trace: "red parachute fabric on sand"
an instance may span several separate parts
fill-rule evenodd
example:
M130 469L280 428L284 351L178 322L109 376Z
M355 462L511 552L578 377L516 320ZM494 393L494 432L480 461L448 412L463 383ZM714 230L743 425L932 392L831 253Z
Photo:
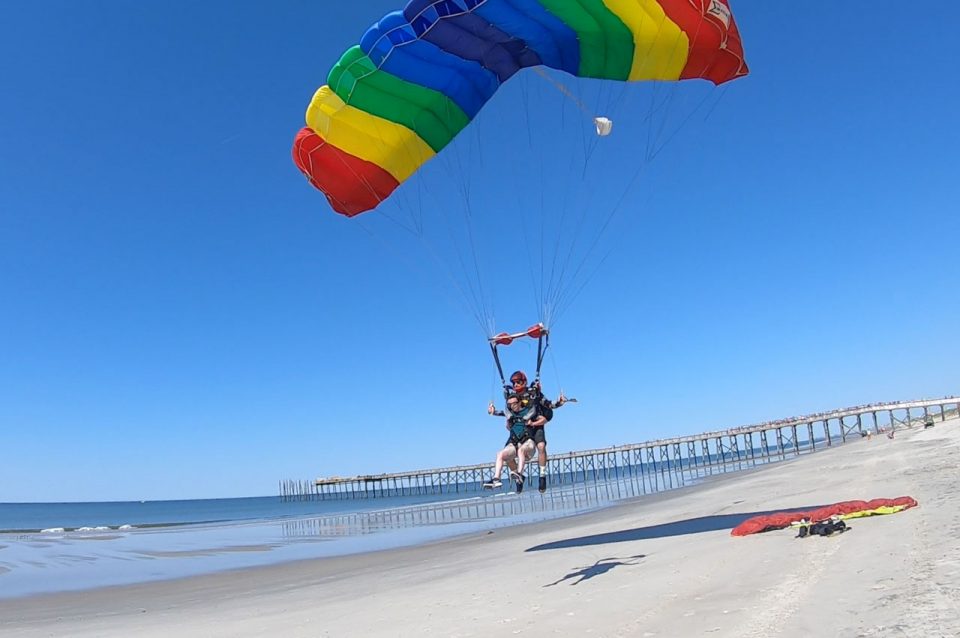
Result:
M917 506L917 501L908 495L891 499L874 499L870 501L846 501L807 511L779 512L753 517L744 521L731 530L731 536L741 536L789 527L792 523L807 520L813 523L824 521L834 516L871 510L887 506L902 506L906 509Z

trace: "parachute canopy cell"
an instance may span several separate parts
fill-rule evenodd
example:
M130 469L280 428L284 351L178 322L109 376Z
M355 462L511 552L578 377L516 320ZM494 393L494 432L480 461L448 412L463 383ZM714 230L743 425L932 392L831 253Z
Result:
M306 112L306 125L295 137L292 159L309 181L326 195L334 211L351 217L374 208L448 143L468 124L499 87L522 68L544 65L573 75L622 82L652 80L671 81L700 78L719 84L748 74L738 29L726 0L411 0L402 10L387 14L364 33L358 45L348 49L328 73L327 84L317 90Z

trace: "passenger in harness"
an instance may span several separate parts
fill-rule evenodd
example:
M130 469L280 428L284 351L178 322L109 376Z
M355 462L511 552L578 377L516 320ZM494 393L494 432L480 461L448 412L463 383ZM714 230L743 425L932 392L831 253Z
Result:
M528 422L529 435L535 443L539 470L539 483L538 488L541 493L546 491L548 470L545 430L544 425L552 419L554 410L568 402L576 402L575 398L567 398L561 393L555 402L544 397L540 383L540 376L543 359L549 345L549 331L544 324L538 323L524 331L512 334L502 333L492 336L488 340L500 379L504 386L505 398L518 397L521 407L533 406L537 412L536 417ZM533 383L528 387L527 375L521 369L513 373L508 384L504 376L499 354L498 347L510 345L515 339L530 338L537 340L536 372ZM495 414L495 409L492 401L488 408L488 413ZM498 474L493 480L499 481Z
M492 404L488 409L489 414L506 418L506 428L508 432L508 439L496 457L493 476L483 484L483 488L490 489L502 486L500 478L504 463L509 467L511 476L516 481L516 492L522 492L525 479L524 472L525 463L535 454L535 446L532 439L531 424L543 418L538 416L536 404L528 401L526 406L519 395L509 395L506 401L507 408L505 412L496 410Z
M523 371L518 370L512 374L510 378L513 392L519 397L522 405L534 406L537 411L537 419L531 421L529 435L536 447L537 462L539 466L539 479L538 490L542 493L546 491L548 470L545 428L546 423L552 419L554 409L559 408L569 400L561 393L555 402L548 399L543 395L539 379L535 380L531 386L527 388L527 378Z

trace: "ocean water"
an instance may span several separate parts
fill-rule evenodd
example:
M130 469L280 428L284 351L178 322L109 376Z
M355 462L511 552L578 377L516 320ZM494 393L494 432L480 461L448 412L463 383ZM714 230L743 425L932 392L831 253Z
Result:
M0 503L0 534L52 531L73 531L84 528L106 527L113 529L134 527L139 529L158 527L281 519L383 508L383 503L376 500L304 501L283 502L280 497L258 497L185 500L58 503ZM390 500L392 506L412 505L437 500L429 495Z
M551 477L551 486L544 495L537 492L534 484L521 494L510 491L510 482L500 490L465 494L427 495L346 500L284 501L278 497L129 502L0 504L0 598L164 580L227 570L415 545L459 535L529 522L543 521L599 509L618 502L695 483L712 474L741 470L759 464L741 459L713 469L648 467L651 472L591 478Z
M505 489L463 498L412 497L340 501L284 502L274 497L133 503L0 504L0 520L7 531L0 533L0 596L4 598L176 578L240 568L415 545L467 533L544 520L588 511L650 492L650 484L624 480L555 486L542 495L532 488L520 494ZM669 480L658 481L661 489L668 489ZM677 486L682 477L672 477Z

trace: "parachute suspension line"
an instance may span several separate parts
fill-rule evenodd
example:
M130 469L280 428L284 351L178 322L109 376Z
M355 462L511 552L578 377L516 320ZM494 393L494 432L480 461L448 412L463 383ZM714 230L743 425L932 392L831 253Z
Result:
M476 243L472 219L472 205L468 199L465 209L465 219L467 220L468 232L471 253L473 261L474 273L477 280L477 284L482 306L482 313L489 323L493 321L493 312L492 308L488 309L487 298L484 290L483 279L480 272L479 259L476 248Z
M598 245L601 239L618 213L631 189L640 177L647 165L641 162L638 166L632 177L621 193L617 201L606 216L600 228L594 237L593 241L586 253L580 261L572 278L575 281ZM572 295L564 295L563 301L558 301L558 305L563 305L557 315L556 321L562 313L570 306L580 293L599 271L602 265L613 251L612 247L599 262L592 272Z
M398 193L396 198L396 208L400 211L401 215L396 217L387 212L386 208L377 211L377 214L383 217L413 237L420 239L422 235L416 227L415 223L408 224L402 216L410 217L412 223L412 213L413 205L407 202L401 201L402 196Z
M601 82L597 99L598 113L604 113L604 117L594 116L593 121L596 128L596 135L588 136L588 147L585 154L582 178L585 180L589 162L600 143L600 138L608 136L614 123L605 116L613 116L619 103L623 98L629 87L630 82L617 82L618 87L614 88L610 82ZM609 96L614 93L618 94L615 100Z
M539 210L541 245L540 251L541 279L539 286L536 278L532 250L524 250L534 299L535 311L539 322L543 322L541 307L542 272L543 254L542 243L544 216L545 211L543 194L545 190L543 171L543 161L536 162L540 178L538 191L540 203ZM532 134L532 123L530 113L530 88L525 75L520 85L524 103L524 112L526 124L526 135L531 156L535 153ZM532 246L531 233L529 228L530 220L528 215L521 211L520 218L524 241L524 246ZM524 192L523 186L520 182L518 171L511 171L512 176L517 179L515 192ZM521 202L521 206L525 206L527 202Z
M544 289L544 259L543 259L544 247L546 207L545 194L546 190L543 186L545 179L543 162L539 166L540 179L541 187L539 192L540 208L541 212L540 219L540 269L539 286L537 289L538 313L540 321L550 327L550 310L547 306L547 302Z
M535 189L537 201L522 201L521 205L528 209L539 208L539 220L538 237L539 267L535 267L535 249L524 251L527 258L533 293L534 309L540 322L549 325L546 300L545 279L545 265L547 261L546 240L548 217L546 194L549 190L546 183L545 161L533 161L537 166L536 170L539 177L539 187ZM520 85L526 103L527 139L531 157L535 157L540 149L535 148L532 131L534 130L531 122L529 104L531 89L531 84L537 92L537 97L543 99L542 83L529 83L529 75L524 74L525 81ZM532 222L529 215L520 214L525 246L534 246L531 228ZM517 181L517 192L530 193L529 184L525 185L519 182L519 172L513 172L513 176ZM561 120L565 120L565 102L559 102L559 111ZM567 189L571 187L570 180L564 180Z
M551 262L549 277L544 296L545 300L544 305L550 307L554 304L559 284L557 277L558 269L562 271L562 264L558 265L558 261L560 257L561 229L565 227L571 206L576 204L571 193L574 184L582 183L584 176L578 165L578 159L571 153L566 176L564 180L564 195L561 205L561 212L554 238L554 244ZM584 155L586 158L588 150L588 139L584 128L579 120L574 120L575 124L579 133ZM561 112L564 128L566 128L566 111L561 103ZM576 242L576 235L573 235L572 242ZM587 167L585 159L582 168ZM585 209L580 206L581 213Z
M473 313L487 337L494 321L491 307L488 304L476 246L471 199L472 186L470 180L472 172L466 170L461 152L458 146L453 146L444 153L438 154L443 159L441 164L450 177L450 182L454 184L462 199L463 222L466 226L469 245L466 250L462 249L450 223L450 216L443 215L448 238L447 246L452 247L465 282L470 292L474 307ZM477 126L473 125L474 137L463 136L459 143L469 145L468 153L476 149L475 155L478 159L478 164L482 165L481 146L476 135ZM442 204L437 200L438 209L442 208ZM469 251L469 257L463 253ZM476 120L480 119L479 113Z
M572 280L576 280L584 266L592 255L606 231L621 208L629 192L642 173L647 164L640 162L632 177L621 193L615 204L607 214L600 228L594 236L592 242L583 257L579 262L573 275ZM563 299L565 309L576 295L573 297ZM601 260L601 264L609 255L609 253ZM599 269L599 265L594 272L594 276ZM584 287L582 284L576 294Z
M540 209L539 250L540 256L538 299L539 306L538 313L541 319L546 325L550 325L548 301L548 290L546 280L546 268L547 257L545 248L548 216L548 206L552 206L556 211L556 201L548 204L546 200L546 194L548 190L546 185L545 162L539 162L540 187L539 191ZM561 124L562 131L566 123L566 112L565 103L558 103L558 112ZM565 193L569 194L569 181L564 185ZM559 232L560 225L557 221L554 232ZM563 200L564 202L569 198L565 196Z
M674 133L670 135L656 151L651 154L651 141L649 135L646 157L647 161L652 161L674 137L677 131L684 126L689 119L689 114ZM673 101L678 89L677 83L672 83L668 90L669 94L664 106L669 106ZM702 14L693 37L688 41L692 42L696 41L705 23L705 19ZM672 61L680 47L679 46L680 35L678 32L670 57L670 61ZM663 117L658 137L666 127L667 117ZM667 113L671 112L668 107Z
M415 180L417 195L417 201L422 203L417 207L416 227L418 231L418 237L423 238L424 236L424 222L422 201L424 197L423 182L419 179Z
M595 116L583 102L564 85L556 80L541 66L536 66L531 68L539 75L555 87L559 91L571 100L583 113L592 118Z
M599 127L598 117L596 111L592 110L572 91L565 85L558 81L541 66L536 66L531 69L548 82L566 97L584 114L589 117L591 122L595 123ZM592 140L589 144L585 135L584 137L584 155L587 160L592 154L593 149L596 146L597 140ZM604 82L600 88L600 94L602 95L605 89ZM601 137L598 127L598 135L595 137Z
M583 235L583 230L588 218L587 208L582 202L578 202L575 228L571 234L566 255L560 262L560 268L555 287L551 292L553 296L550 303L557 304L562 296L566 286L566 274L580 239ZM589 167L590 157L595 146L591 147L585 142L585 155L582 168L581 180L586 181ZM558 234L555 251L559 254L561 247L560 238Z
M557 364L555 355L552 351L550 355L550 360L557 386L560 392L562 393L563 384L562 383L561 376L559 372L559 368Z
M491 377L489 397L490 403L494 403L496 396L495 392L496 382L496 376L491 372ZM501 388L503 384L501 381Z
M561 235L557 233L555 242L550 284L547 296L548 300L545 305L549 305L552 315L567 286L565 275L582 236L582 231L588 219L588 211L583 202L573 202L576 208L574 228L573 232L568 234L568 242L565 256L561 257L562 246ZM579 177L581 183L587 179L590 157L595 146L590 143L591 136L586 135L584 129L580 127L584 156ZM574 199L568 195L564 199L564 214L561 220L561 227L565 224L570 204ZM574 182L573 175L574 166L572 161L570 168L571 173L567 180L568 186Z
M615 204L606 215L600 228L595 234L589 247L579 262L571 278L571 282L575 282L602 239L613 220L617 215L630 191L646 167L646 163L640 162L630 180L624 188ZM563 313L579 295L586 285L599 271L602 265L612 252L612 247L600 261L589 276L582 283L572 295L566 290L560 294L557 303L558 309L554 319L555 323Z
M654 126L654 116L661 107L669 103L669 98L658 107L657 98L660 88L663 83L655 80L652 84L650 107L643 121L648 123L647 128L647 141L645 151L645 161L650 161L651 157L650 149L652 148L653 144L652 138ZM667 62L668 65L673 62L678 52L682 47L681 34L677 32L670 55ZM699 30L703 23L702 16L696 32L699 35ZM663 26L663 20L661 20L659 27ZM672 96L674 91L667 90ZM696 40L696 35L694 37L691 42ZM650 46L652 50L653 41ZM650 49L646 52L649 53Z
M331 87L336 94L344 78L350 77L354 78L353 86L344 102L351 106L354 92L364 79L370 77L383 68L392 53L392 49L372 70L362 70L360 74L355 72L354 67L361 65L361 58L352 61L345 69L346 72L339 75L335 86ZM413 231L416 236L422 239L424 228L423 223L422 186L418 179L417 184L417 200L422 204L415 207L408 200L405 207L403 204L398 205L399 209L407 214L415 231ZM373 189L366 179L362 179L372 194L381 202L383 201ZM406 196L402 189L398 189L397 196ZM404 148L409 160L410 158L410 148ZM379 37L378 42L387 36ZM381 142L384 136L380 135ZM406 229L403 225L398 224Z
M407 189L415 187L411 185L406 188L398 188L385 206L379 207L376 213L392 222L417 239L422 243L424 239L423 210L423 196L421 180L412 180L416 189L416 197L407 192ZM404 219L396 218L389 213L389 204L393 204ZM418 204L413 203L414 198Z
M494 312L491 297L488 310L487 296L484 290L483 281L480 271L480 262L476 245L472 199L468 193L464 212L467 221L471 252L473 260L474 271L477 278L478 288L483 306L483 311L492 335L492 327L494 323ZM483 167L482 144L478 133L479 125L473 129L477 151L478 165ZM462 161L460 175L467 174L469 179L471 171L463 170ZM478 118L483 116L478 113Z
M576 229L573 234L573 239L570 243L566 258L562 262L559 279L557 280L554 303L559 304L567 285L565 276L569 265L573 262L573 256L577 247L577 243L583 235L581 231L588 218L586 205L579 205L580 213ZM599 136L584 136L585 154L582 169L581 180L587 180L592 156L599 143ZM620 88L616 92L616 98L610 100L609 96L598 98L606 112L613 113L626 96L628 88L628 83L620 83ZM605 92L613 93L613 89L608 89L607 83L601 83L600 88L601 95ZM652 41L648 48L652 48ZM571 281L571 285L575 282Z
M533 143L531 130L530 105L529 85L525 81L520 83L522 98L523 96L524 108L524 115L526 123L525 130L529 148L533 150Z
M652 162L666 147L682 129L684 129L693 117L713 95L708 94L704 96L697 105L681 122L667 137L657 149L648 157L648 161Z
M657 111L665 109L668 114L679 89L674 83L668 88L666 98L658 104L657 96L661 82L654 82L650 108L645 120L650 120L645 161L640 163L634 175L624 189L614 207L607 216L586 253L580 261L571 279L571 283L577 280L582 270L594 252L600 240L617 214L631 189L641 174L646 163L652 162L702 107L708 98L712 97L714 93L708 93L695 109L688 114L677 128L669 133L666 139L661 140L667 124L666 116L661 122L655 138L652 134L654 130L653 118ZM571 295L566 288L558 296L556 314L553 319L554 324L576 298L591 279L599 272L600 268L612 251L608 251L589 275ZM679 36L671 52L671 61L680 49ZM703 24L702 18L697 33ZM570 256L572 260L572 246Z
M402 251L398 251L375 232L365 226L363 222L367 220L357 220L360 222L355 225L368 235L367 236L376 240L383 246L392 252L398 253L400 257L410 265L414 266L415 270L430 273L421 263L417 263L412 260ZM448 277L451 281L456 290L460 293L462 304L469 314L472 314L480 327L480 330L486 335L481 317L475 312L468 301L468 297L459 282L447 273ZM430 249L429 245L425 242L422 242L427 249L438 263L442 263ZM446 294L444 298L446 302L459 311L461 309L452 303Z
M426 248L431 252L438 263L443 263L430 248L423 237L422 212L422 193L421 195L419 233L412 231L396 219L387 214L382 215L390 221L417 237ZM480 326L481 330L485 332L485 323L486 315L481 316L476 310L470 308L470 304L466 302L468 298L462 286L448 273L449 278L460 293L469 313L473 315ZM358 174L344 159L338 156L340 162L357 180L365 185L367 189L378 201L378 205L382 204L384 200L378 195L376 190L363 175ZM361 224L357 224L371 237L375 237L381 244L387 245L383 239ZM474 307L479 306L483 309L483 304L476 304L476 295L471 287L471 294L474 298ZM396 205L403 211L403 203L398 200ZM412 218L414 216L408 211L404 211ZM409 155L409 149L405 149ZM380 135L381 141L384 136ZM414 209L411 204L410 210ZM420 185L418 182L418 190Z
M617 113L628 91L632 91L634 82L617 82L618 88L613 88L610 83L602 83L601 90L606 89L617 95L613 98L600 103L600 107L604 113L613 114ZM651 53L658 40L651 38L648 43L641 59L647 60L652 58ZM668 62L672 62L676 54L681 48L682 41L678 34L675 40ZM657 23L653 28L657 33L661 32L664 24L668 19L664 12ZM646 21L651 19L648 14L642 13L638 28L638 32L647 28ZM595 140L594 149L599 140ZM602 136L598 129L598 137ZM681 49L686 51L685 47Z
M729 86L728 84L725 84L719 88L717 100L709 107L707 112L704 117L704 122L708 121L712 115L714 111L725 96L728 90Z
M520 88L524 107L525 134L528 144L528 149L532 158L534 154L533 129L531 117L531 90L528 74L521 74ZM536 312L539 321L543 321L539 311L538 302L540 296L540 288L537 282L535 271L533 250L525 250L524 253L526 258ZM524 246L532 246L531 232L529 226L531 222L531 216L527 214L528 202L521 199L520 204L521 209L519 215L524 242ZM539 183L539 190L541 232L542 236L543 211L543 194L544 186L543 179L542 162L534 162L541 177ZM516 179L514 192L522 193L530 189L524 189L518 177L519 172L511 170L511 176ZM542 280L542 247L541 245L540 258Z
M570 203L573 198L570 191L575 180L572 179L574 161L572 157L568 169L568 174L564 180L565 184L564 193L559 220L556 223L556 227L553 237L553 247L551 255L551 262L547 284L544 293L544 306L550 309L553 305L558 284L557 278L558 266L558 261L561 252L560 245L562 235L561 230L565 227L570 208ZM543 244L547 243L543 235L542 240Z
M667 94L664 103L664 109L666 114L655 126L652 121L648 129L649 133L647 140L647 146L645 156L645 162L652 162L653 158L659 153L658 147L658 143L666 128L669 119L669 115L672 111L671 106L676 96L676 86L668 86L665 90Z
M566 290L567 282L566 276L568 268L573 261L573 256L577 245L577 241L582 235L583 228L587 218L585 211L585 207L581 206L581 213L577 221L576 227L573 233L574 240L570 241L566 256L561 263L561 267L557 282L556 293L556 298L552 301L558 305ZM579 269L577 267L571 280L571 285L576 279ZM558 240L557 250L561 249ZM585 258L589 257L589 251Z
M715 93L717 95L716 99L708 109L704 116L703 121L706 122L710 117L725 95L729 87L728 85L723 85L720 89L707 93L698 103L695 108L688 113L677 127L669 133L668 137L663 142L649 157L649 161L653 161L667 146L687 125L709 100L713 98Z
M464 292L465 299L472 299L472 312L477 320L482 330L485 328L485 324L488 318L484 312L484 306L482 300L478 295L474 282L468 274L469 272L463 259L463 255L457 242L452 229L449 224L449 220L444 217L444 222L443 226L447 233L448 239L448 245L453 247L462 272L464 273L463 279L470 294L468 298ZM443 265L443 261L439 256L427 242L423 242L428 251L435 256L438 263ZM449 268L444 268L444 271L452 281L457 282L456 278L451 274ZM431 192L439 209L441 204L436 199L435 195ZM461 285L457 283L458 288L463 289Z
M574 263L577 240L584 236L582 230L587 215L581 216L565 259L561 260L560 275L555 281L552 277L549 294L550 304L556 311L551 314L550 325L555 323L598 272L612 251L608 251L593 270L576 289L571 288L580 280L585 267L593 256L600 240L605 234L643 170L645 162L652 162L702 107L702 103L687 116L678 128L664 137L668 121L666 117L662 118L658 128L654 117L659 111L671 112L670 107L675 100L679 87L672 83L664 97L660 82L654 82L649 111L644 120L648 122L647 146L644 159L618 199L613 209L609 212L586 252L567 281L568 266ZM583 179L587 178L589 161L598 140L593 140L594 144L585 146L585 157L583 165ZM684 49L679 34L670 52L670 62ZM627 86L622 84L615 101L611 100L611 109L614 102L619 104L626 94ZM605 84L600 87L601 95L606 88ZM653 48L652 40L647 49ZM581 213L586 208L581 206Z
M472 278L468 275L469 271L463 259L462 253L447 219L443 216L446 223L442 225L448 236L448 245L453 246L462 271L464 275L462 284L452 273L449 267L426 238L423 232L422 216L423 212L423 191L422 184L417 180L420 207L421 231L417 237L425 250L438 265L459 292L464 305L477 322L482 333L487 337L490 317L482 297L482 288L479 294ZM439 209L443 206L432 190L427 190ZM448 164L440 164L454 175L459 173ZM461 190L468 190L464 185ZM444 162L450 161L445 157Z
M557 319L570 307L582 291L593 279L599 272L609 256L613 251L612 247L599 261L594 269L572 293L565 293L557 303L558 309L556 315ZM580 269L578 268L578 274Z

